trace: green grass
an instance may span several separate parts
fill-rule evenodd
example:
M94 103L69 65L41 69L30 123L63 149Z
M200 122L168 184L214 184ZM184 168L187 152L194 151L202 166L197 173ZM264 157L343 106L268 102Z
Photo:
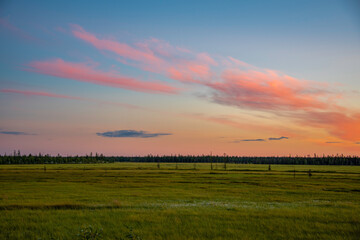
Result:
M267 171L269 165L227 165L227 170L223 171L223 164L213 164L214 170L210 172L210 164L197 164L194 171L194 164L178 164L178 171L173 164L160 164L161 168L157 170L157 163L116 163L112 164L46 165L46 173L43 165L0 165L0 239L77 239L77 234L83 229L90 225L95 229L102 229L103 239L129 239L129 232L144 239L314 239L359 239L360 233L360 166L295 166L296 174L294 178L294 165L271 165L272 171ZM310 179L307 173L310 168L313 174Z

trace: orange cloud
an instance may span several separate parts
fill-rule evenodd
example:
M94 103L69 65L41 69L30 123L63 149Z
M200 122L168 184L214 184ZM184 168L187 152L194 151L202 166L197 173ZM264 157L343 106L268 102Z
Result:
M217 103L255 110L266 111L291 119L303 125L326 130L332 136L349 141L358 141L360 138L360 113L352 113L349 109L339 106L334 102L338 96L334 96L326 87L316 83L297 79L275 71L269 70L250 70L246 71L237 69L230 69L224 71L220 82L205 84L213 90L212 100ZM228 125L235 124L228 122Z
M349 114L338 112L307 112L300 115L296 115L294 116L299 117L302 124L324 129L332 135L344 140L353 141L360 141L360 113Z
M153 82L148 82L140 81L136 79L128 77L120 76L119 74L107 72L102 72L102 71L93 69L93 67L88 64L82 63L65 62L64 60L60 59L54 59L56 60L44 61L34 61L28 64L30 68L26 70L48 75L65 78L102 85L132 90L137 91L147 92L168 93L172 94L178 92L175 88L161 83Z
M258 110L293 110L326 109L327 105L323 99L326 95L324 91L310 86L310 84L305 81L301 81L291 77L268 70L262 72L253 70L244 71L232 69L234 70L225 70L222 76L223 82L210 83L206 85L210 87L214 90L213 97L213 101L221 104L237 106L243 108L248 108Z

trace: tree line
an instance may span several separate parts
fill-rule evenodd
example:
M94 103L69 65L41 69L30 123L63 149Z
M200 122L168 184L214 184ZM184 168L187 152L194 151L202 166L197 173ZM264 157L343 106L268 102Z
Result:
M360 165L360 157L355 155L326 155L318 156L315 154L312 156L269 156L265 157L247 156L241 156L215 155L166 155L128 156L106 156L96 153L83 156L60 156L62 155L53 156L48 154L44 155L40 153L37 155L28 154L28 155L21 154L20 151L14 151L14 153L10 155L0 155L0 164L75 164L98 163L131 162L144 162L165 163L210 163L257 164L277 164L300 165Z

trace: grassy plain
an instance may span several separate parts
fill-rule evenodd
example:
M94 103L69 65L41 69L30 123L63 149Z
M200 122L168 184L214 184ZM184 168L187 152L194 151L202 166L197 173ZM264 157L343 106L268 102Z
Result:
M214 164L214 170L210 171L210 164L193 164L176 164L161 164L159 170L156 163L110 163L106 164L47 165L44 172L44 165L0 165L0 239L77 239L80 230L90 225L95 229L102 229L103 239L167 239L171 240L184 239L359 239L360 233L360 166L310 166L272 165L272 170L268 172L268 165L259 165L227 164L227 170L223 170L223 164ZM312 177L308 176L308 169L312 169ZM294 167L297 173L294 178Z

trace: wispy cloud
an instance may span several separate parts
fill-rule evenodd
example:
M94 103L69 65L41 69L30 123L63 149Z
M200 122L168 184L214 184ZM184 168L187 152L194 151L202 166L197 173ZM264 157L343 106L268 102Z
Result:
M0 18L0 26L5 29L6 29L14 35L24 40L31 41L39 42L39 39L36 38L32 36L26 32L21 29L17 27L11 23L6 19L2 18Z
M277 138L275 137L271 137L267 139L271 141L275 140L279 140L288 139L288 137L287 137L282 136L282 137Z
M145 131L127 130L120 130L116 131L111 131L99 133L95 133L99 136L107 137L120 138L152 138L160 136L173 135L170 133L150 133Z
M360 113L355 113L351 114L351 111L344 110L343 112L331 111L324 111L320 112L314 111L310 111L303 113L293 113L291 117L292 117L301 124L305 125L319 128L326 129L331 135L344 140L353 141L358 141L360 137Z
M224 115L216 116L210 116L198 113L183 113L185 114L181 114L181 116L202 120L232 127L242 129L246 129L259 130L267 132L274 134L290 134L289 129L283 126L269 126L260 122L250 122L246 120L242 119L243 120L237 120L235 116L222 116Z
M77 38L82 40L92 45L99 50L104 50L115 54L120 62L129 65L134 66L146 71L154 72L163 74L172 79L185 82L199 83L212 77L212 74L210 66L216 66L218 63L206 53L195 53L187 49L170 45L168 42L154 38L139 42L132 45L114 40L101 38L92 33L85 31L81 26L74 24L71 25L73 35Z
M157 57L153 52L149 51L144 51L133 47L125 43L118 42L113 40L104 39L100 39L94 34L90 33L86 31L80 26L75 24L71 24L72 32L74 36L88 43L89 43L95 47L100 50L105 50L116 53L118 55L128 59L144 63L160 65L163 64L163 60Z
M246 108L256 110L270 111L277 110L294 110L327 109L327 104L321 99L327 97L326 92L320 88L313 87L314 83L299 80L284 74L270 70L251 70L228 69L223 72L222 77L222 81L207 84L208 87L212 88L213 92L212 100L217 103L225 105L230 105L242 108Z
M264 142L267 140L265 139L240 139L242 140L237 140L233 141L233 143L246 142ZM270 141L288 139L288 137L282 137L284 136L277 138L271 137L267 139Z
M341 143L343 142L335 141L328 141L324 143L331 144L336 144Z
M95 69L92 65L85 63L81 63L67 62L61 59L53 59L55 60L41 61L34 61L28 64L29 68L25 69L25 70L47 75L63 78L71 79L79 81L86 82L113 87L126 89L136 91L146 92L161 93L169 93L173 94L177 92L177 89L171 86L158 82L147 82L138 80L134 78L126 77L114 72L105 72Z
M0 134L13 135L36 135L34 134L24 132L16 131L0 131Z
M120 62L143 70L160 74L171 79L194 85L205 87L208 91L205 95L208 100L214 103L255 111L260 111L282 117L296 124L327 130L328 134L343 140L354 141L359 141L360 131L360 113L345 108L338 105L338 100L341 96L336 92L332 91L330 86L319 82L305 80L296 78L275 70L259 68L230 56L226 57L218 56L214 58L207 53L198 53L178 46L174 46L163 40L152 38L138 42L128 43L122 42L112 38L103 37L98 34L87 31L81 26L73 24L71 30L73 36L90 45L102 52L106 52ZM159 82L147 82L123 76L118 73L100 71L90 64L66 62L62 58L49 61L39 61L31 62L28 70L43 74L114 87L146 92L176 93L178 89ZM254 125L240 123L231 119L211 117L201 117L205 120L219 123L239 128ZM268 141L285 139L269 138ZM276 134L286 134L279 130Z
M360 114L337 104L338 94L334 93L325 85L319 83L300 80L272 70L224 70L221 81L205 84L213 89L211 100L216 103L250 110L263 111L282 117L305 126L324 129L331 135L344 140L353 141L359 140L360 132Z
M245 108L260 110L294 110L323 109L328 108L325 99L329 97L325 87L317 83L297 79L277 71L265 69L260 69L232 57L220 58L222 61L216 61L208 53L195 53L189 50L184 51L180 48L171 45L165 41L153 38L133 45L108 39L101 38L92 33L85 31L80 25L71 25L73 35L78 38L92 45L97 49L109 51L122 58L121 62L130 65L136 66L144 70L155 72L163 74L172 79L184 82L190 82L205 85L213 90L212 100L217 103ZM215 74L214 66L219 66L220 75ZM218 62L223 63L220 67Z
M267 140L264 139L244 139L240 140L237 140L233 141L234 143L245 142L263 142Z
M58 98L76 100L86 101L99 104L110 105L122 107L130 109L145 109L145 108L131 104L117 102L111 101L106 101L88 98L84 98L80 97L65 95L57 94L49 92L39 91L18 90L14 89L1 89L0 92L7 93L16 94L20 94L26 96L38 96L43 97Z
M27 96L40 96L45 97L60 98L78 100L83 100L83 98L72 96L62 95L48 92L38 91L17 90L15 89L1 89L0 92L7 93L12 93L19 94Z

